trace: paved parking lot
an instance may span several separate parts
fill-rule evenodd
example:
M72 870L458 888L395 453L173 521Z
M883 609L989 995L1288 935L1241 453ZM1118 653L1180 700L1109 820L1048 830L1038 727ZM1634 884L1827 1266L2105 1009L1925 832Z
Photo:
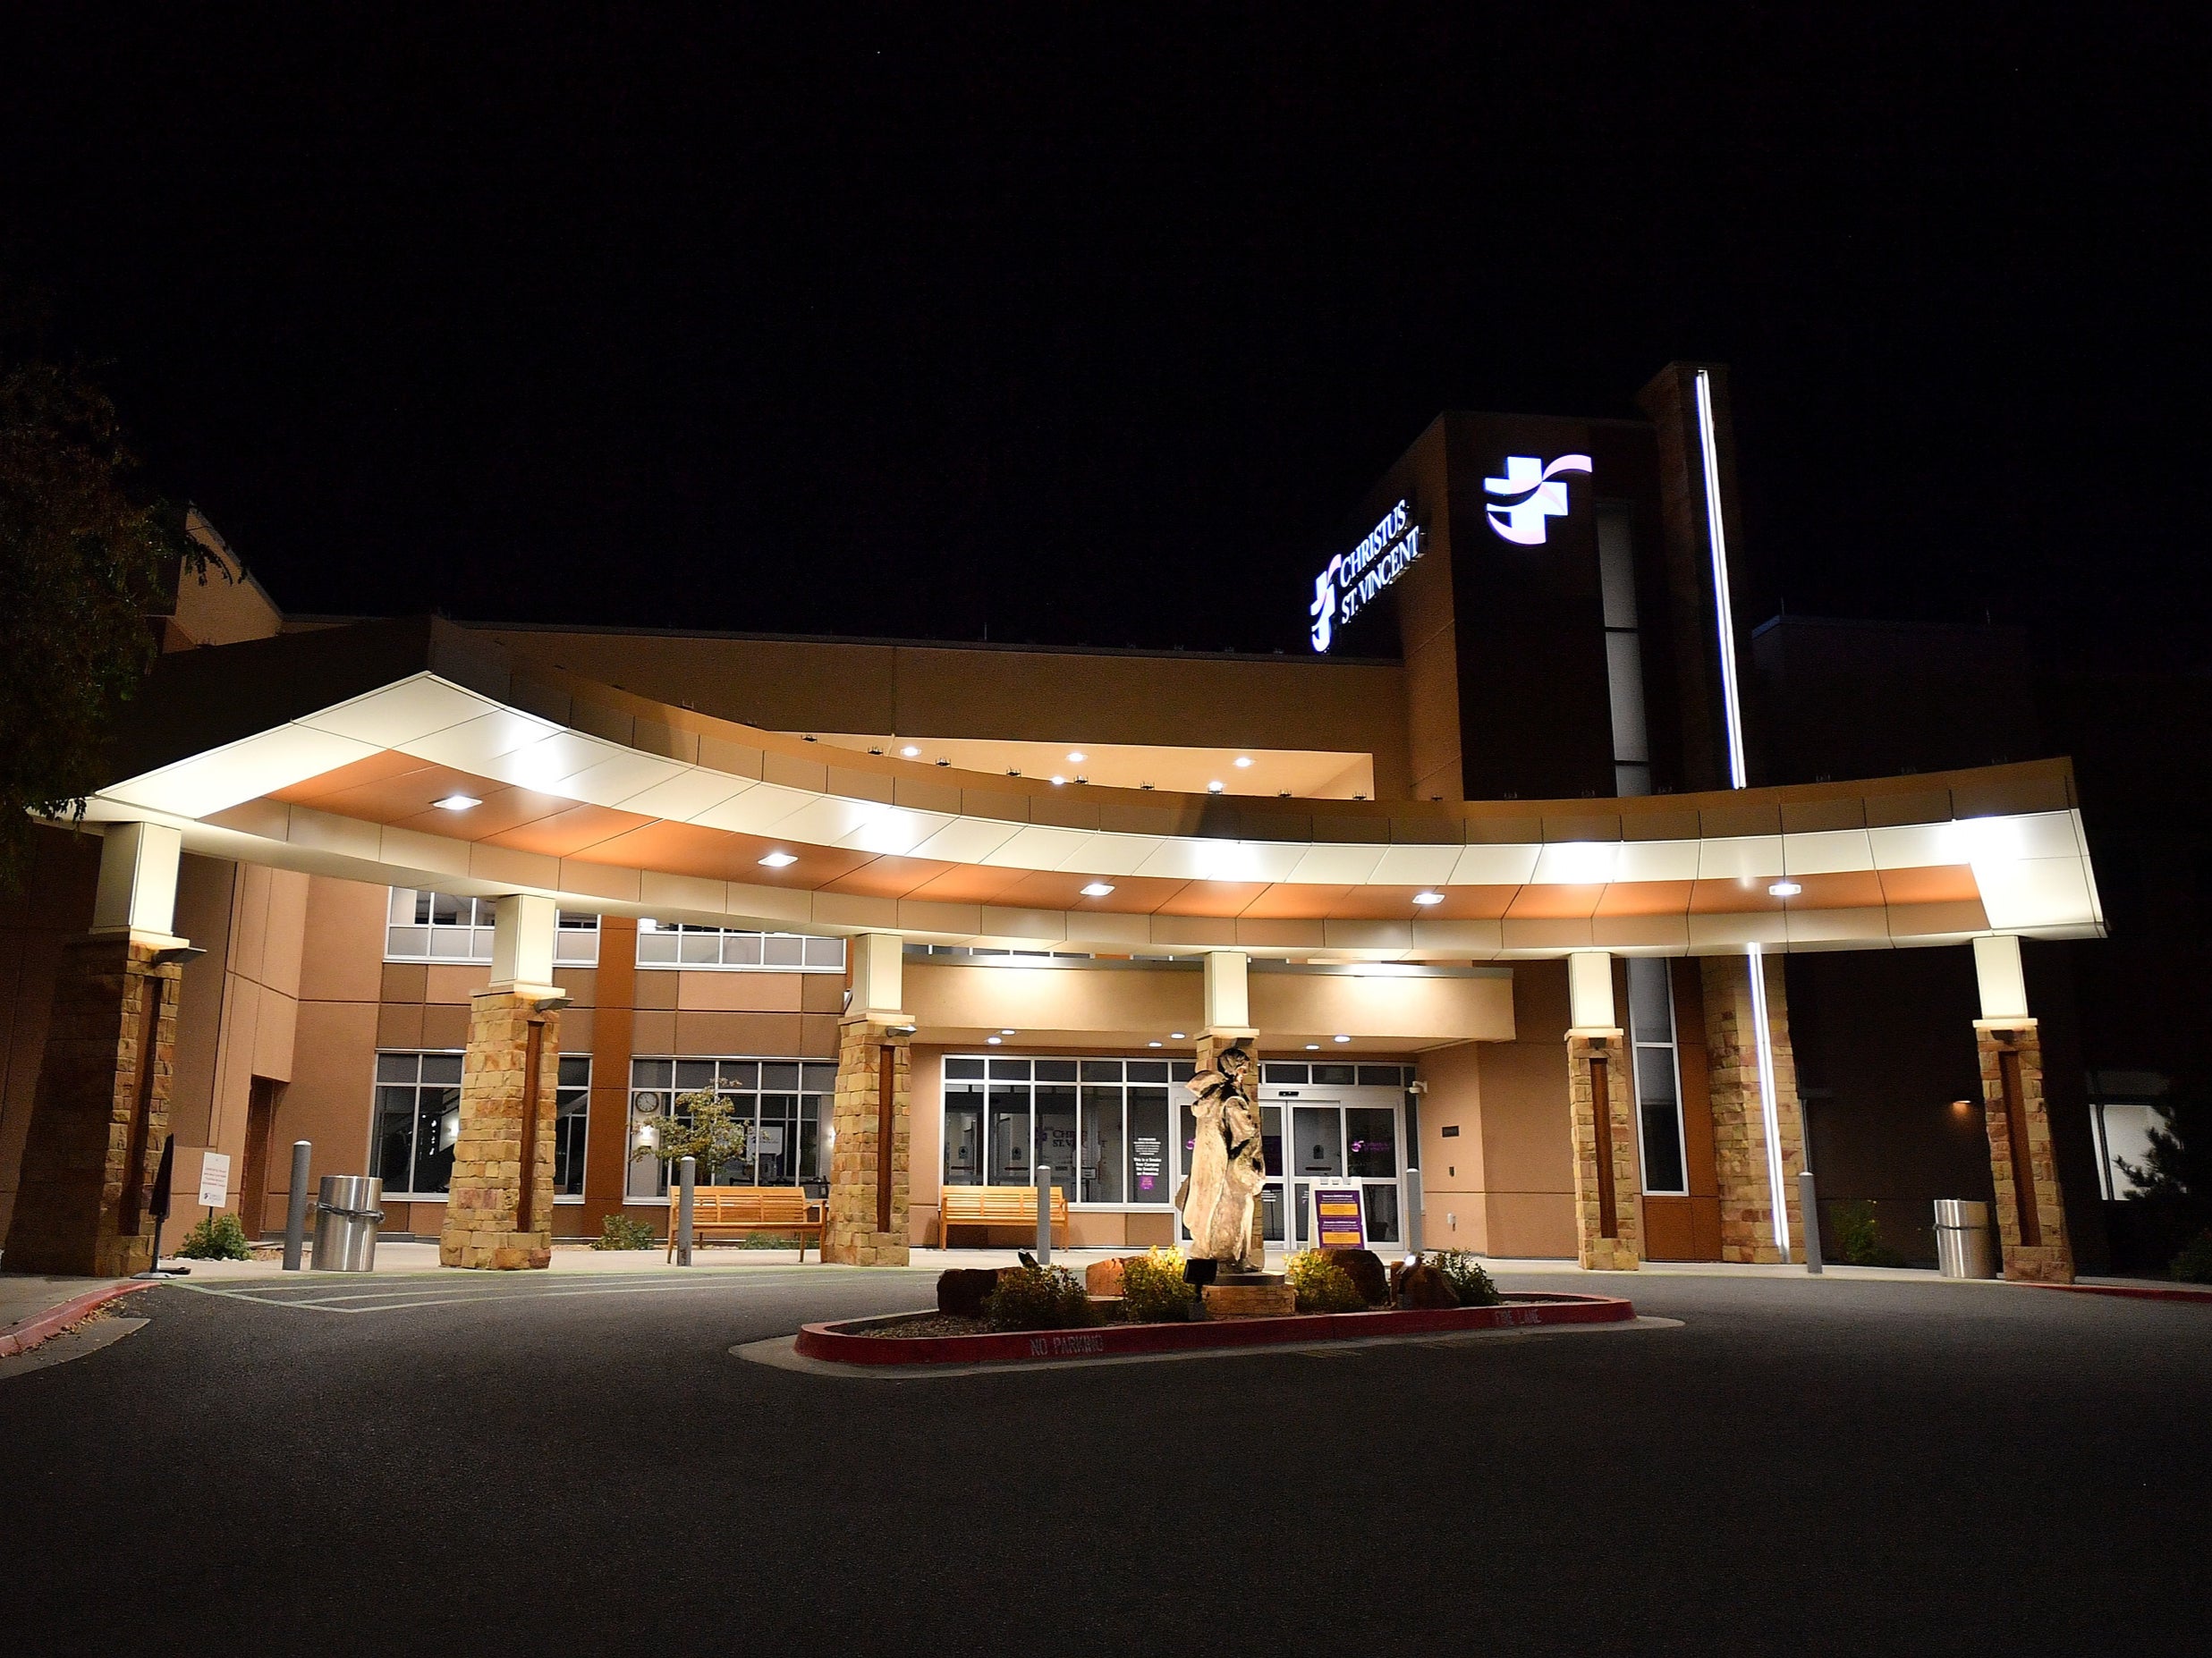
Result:
M1546 1336L891 1383L797 1375L738 1360L730 1350L816 1317L860 1315L926 1302L929 1273L769 1269L699 1273L208 1282L134 1297L145 1327L77 1360L0 1381L12 1625L36 1652L153 1628L178 1645L244 1650L512 1651L1102 1648L1759 1652L2191 1649L2200 1643L2204 1477L2212 1468L2212 1308L1946 1282L1649 1274L1590 1281L1682 1325L1598 1338Z

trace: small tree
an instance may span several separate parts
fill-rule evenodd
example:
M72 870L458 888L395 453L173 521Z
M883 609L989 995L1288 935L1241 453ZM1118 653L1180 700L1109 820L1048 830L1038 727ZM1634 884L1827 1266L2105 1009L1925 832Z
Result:
M644 1124L654 1131L649 1150L665 1164L673 1185L680 1159L688 1155L695 1159L701 1183L711 1184L723 1164L743 1162L748 1149L750 1123L737 1115L735 1102L729 1096L701 1089L675 1096L667 1112L647 1118Z
M102 749L114 706L133 697L159 648L148 622L187 573L203 580L210 558L186 532L183 510L143 490L136 460L123 443L114 405L81 368L20 358L0 340L0 891L13 890L22 878L37 817L81 819L87 796L104 782Z

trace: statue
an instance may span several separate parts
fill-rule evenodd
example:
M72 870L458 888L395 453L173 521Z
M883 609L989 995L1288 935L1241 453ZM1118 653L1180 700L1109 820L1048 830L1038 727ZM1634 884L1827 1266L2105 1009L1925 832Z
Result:
M1233 1271L1257 1273L1264 1269L1264 1245L1254 1224L1254 1206L1267 1178L1259 1113L1250 1091L1251 1057L1240 1046L1231 1045L1219 1053L1213 1070L1198 1073L1185 1085L1197 1097L1192 1107L1196 1124L1190 1171L1176 1197L1176 1205L1192 1238L1187 1247L1190 1260L1216 1263Z

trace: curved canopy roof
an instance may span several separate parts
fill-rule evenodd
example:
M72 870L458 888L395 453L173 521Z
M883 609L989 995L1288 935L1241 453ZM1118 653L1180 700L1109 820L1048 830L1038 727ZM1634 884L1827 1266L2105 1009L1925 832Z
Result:
M708 716L517 658L450 622L372 623L184 653L163 660L87 816L174 823L192 850L364 880L477 894L536 891L576 909L780 930L897 931L921 941L1117 955L1235 947L1266 955L1407 960L1536 957L1594 947L1642 954L1947 943L1994 931L2059 938L2104 931L2068 763L2059 760L1863 782L1636 799L1448 803L1223 799L1006 778L841 749Z

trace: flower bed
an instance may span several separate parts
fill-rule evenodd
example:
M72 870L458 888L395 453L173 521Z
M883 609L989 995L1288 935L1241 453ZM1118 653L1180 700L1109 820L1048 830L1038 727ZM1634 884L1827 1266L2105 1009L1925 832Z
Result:
M1496 1307L1405 1309L1177 1324L1106 1324L1080 1329L957 1334L917 1334L911 1328L918 1321L939 1319L936 1314L913 1314L803 1326L795 1341L801 1357L853 1365L903 1365L1047 1360L1159 1352L1240 1349L1512 1328L1623 1323L1635 1318L1633 1305L1620 1298L1567 1294L1514 1294Z

